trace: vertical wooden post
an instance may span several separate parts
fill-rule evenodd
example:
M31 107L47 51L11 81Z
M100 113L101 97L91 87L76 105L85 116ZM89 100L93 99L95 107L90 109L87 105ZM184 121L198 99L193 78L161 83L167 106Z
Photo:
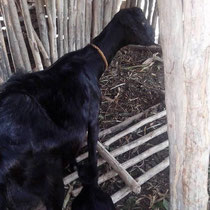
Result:
M24 40L21 28L20 23L16 6L14 1L10 1L9 5L10 15L12 22L13 27L18 41L18 44L21 50L20 50L23 62L25 67L25 71L31 72L29 71L33 70L31 68L30 59L29 61L28 51L26 47L25 40Z
M63 56L64 41L63 39L64 33L63 35L64 31L63 26L64 21L63 18L64 4L64 0L56 0L57 12L57 17L58 33L58 55L59 57Z
M92 38L96 37L100 32L102 28L101 23L101 13L102 1L100 0L93 0L93 20L92 35L93 37Z
M20 3L24 19L24 21L26 29L29 42L32 52L36 66L36 69L34 70L42 70L43 68L41 57L39 53L38 47L34 36L32 23L31 20L29 11L27 2L23 0L20 0Z
M36 0L35 4L36 8L37 21L38 23L39 28L39 32L40 38L46 51L49 57L50 55L50 50L48 34L48 29L46 20L45 15L44 0Z
M147 20L148 18L149 23L151 23L152 11L153 13L152 8L153 10L154 0L150 0L148 3L149 3L148 10L148 15Z
M64 19L63 23L64 37L64 53L68 53L68 49L69 51L68 46L69 41L68 38L69 38L68 35L68 14L69 2L68 0L64 0Z
M166 102L168 122L168 130L170 145L170 210L206 210L208 201L207 184L210 146L210 59L210 2L210 0L196 1L197 0L179 1L158 0L161 31L161 41L163 49L165 75L166 97Z
M3 77L4 81L9 78L10 75L11 77L11 69L8 57L7 52L6 46L3 33L1 21L0 22L0 40L2 51L2 58L4 61L6 68L7 71L5 71L5 76Z
M112 17L119 11L122 3L122 0L115 0L114 2L113 0L112 13Z
M45 0L47 14L48 16L49 34L50 47L51 59L52 63L56 61L58 59L57 44L56 33L57 35L56 24L56 0Z
M84 46L85 34L85 0L78 0L77 3L77 10L76 27L76 49L79 49L83 47Z
M20 71L24 71L25 69L25 67L22 58L19 46L18 41L16 37L16 35L13 28L12 23L11 16L9 10L8 1L6 0L2 0L1 3L2 10L5 24L6 26L7 36L8 38L11 55L14 67L17 72Z
M113 1L111 0L105 0L104 3L104 16L103 27L104 27L110 22L112 15L112 9Z
M91 39L91 34L92 18L92 0L86 0L86 8L85 15L86 19L85 24L85 44L86 44L90 43Z
M76 22L76 14L77 4L76 0L73 0L69 1L69 51L74 51L75 49L75 38Z

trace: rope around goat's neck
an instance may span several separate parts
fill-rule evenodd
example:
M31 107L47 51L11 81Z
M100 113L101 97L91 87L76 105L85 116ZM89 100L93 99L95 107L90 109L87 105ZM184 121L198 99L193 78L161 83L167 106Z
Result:
M99 47L94 44L91 43L90 45L97 50L99 54L103 60L105 64L105 71L108 67L108 63L106 58L104 54Z

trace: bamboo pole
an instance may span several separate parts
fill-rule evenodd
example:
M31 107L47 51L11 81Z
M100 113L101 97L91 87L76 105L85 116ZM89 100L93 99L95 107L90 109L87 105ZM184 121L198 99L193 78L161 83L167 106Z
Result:
M43 44L39 38L35 30L33 28L34 37L37 43L37 45L43 57L43 61L44 61L46 67L48 67L52 64L51 63L49 56L46 51L43 45Z
M75 44L75 38L76 40L75 36L76 32L75 34L76 26L76 17L77 5L77 1L75 0L71 0L73 1L69 1L69 51L74 51L76 49L75 46L76 42Z
M4 20L6 27L6 29L8 40L9 45L12 59L14 68L16 72L21 71L21 72L25 70L25 67L22 58L19 46L18 41L15 34L12 24L10 11L9 10L8 1L6 0L1 0L1 3Z
M89 43L90 43L91 39L91 34L92 18L92 0L86 0L86 10L85 14L86 18L85 25L85 45Z
M104 3L104 15L103 28L111 21L112 17L112 11L113 1L111 0L105 0Z
M135 7L137 6L137 0L131 0L130 5L131 9L133 7Z
M80 0L78 1L77 2L77 10L76 27L76 48L77 50L83 47L85 42L85 0Z
M63 22L64 38L64 54L68 53L69 49L68 48L69 39L68 41L68 14L69 2L68 0L64 0L64 18Z
M152 26L154 31L156 31L157 24L158 18L158 11L157 0L156 0L155 5L154 11L152 19Z
M148 171L143 175L137 178L138 183L141 185L143 184L156 175L167 168L169 165L169 158L167 158L164 160L156 166ZM123 188L122 189L111 196L114 203L116 203L120 200L126 196L131 192L129 188L127 186Z
M131 0L126 0L126 8L130 8L131 4Z
M141 8L142 2L142 0L137 0L137 7Z
M146 19L148 15L147 11L148 7L148 0L144 0L144 6L143 10L145 14Z
M64 53L63 54L64 43L63 36L64 36L63 32L64 33L63 23L64 19L63 15L65 14L63 14L64 6L63 8L64 4L64 0L56 0L57 9L57 13L58 19L57 17L58 33L58 47L57 45L58 49L58 57L62 57Z
M5 82L8 77L8 72L6 67L6 63L4 54L3 45L1 41L0 42L0 85L4 82Z
M46 8L47 13L48 17L49 34L50 50L51 60L53 64L58 58L57 46L56 31L57 33L56 24L56 0L45 0Z
M101 15L102 1L97 0L93 0L93 23L92 34L92 38L96 37L101 31L102 28L101 23Z
M5 76L4 79L3 77L4 81L8 79L11 75L11 69L8 57L7 52L6 46L3 33L1 21L0 22L0 41L3 53L2 56L2 60L3 58L7 71L6 73L5 71Z
M148 16L147 18L149 22L150 24L152 20L151 20L153 9L152 11L154 4L154 0L150 0L148 3Z
M24 0L20 0L20 3L24 19L25 27L26 27L27 35L29 42L29 44L31 48L35 63L36 67L36 70L42 70L43 68L42 61L39 52L38 47L36 41L34 37L33 28L30 16L27 2Z
M122 3L122 0L116 0L114 1L113 2L112 13L112 17L119 11Z
M48 29L47 22L45 16L44 0L36 0L35 4L36 8L36 12L38 25L39 29L39 33L41 41L49 57L50 55L50 48L48 34Z
M23 37L23 33L22 32L18 15L16 6L14 1L10 1L10 3L8 4L11 16L11 19L14 31L17 39L21 54L25 69L25 71L31 72L29 71L33 70L31 68L31 64L29 58L28 51L26 47L25 41Z

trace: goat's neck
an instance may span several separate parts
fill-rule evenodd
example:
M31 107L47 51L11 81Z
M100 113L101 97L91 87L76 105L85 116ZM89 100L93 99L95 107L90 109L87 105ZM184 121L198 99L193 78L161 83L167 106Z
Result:
M109 64L111 64L110 63L115 55L119 49L126 45L124 41L124 34L123 30L119 25L115 24L109 24L92 42L93 44L97 45L104 54ZM101 64L104 66L103 60L101 58Z
M109 63L110 63L117 52L120 48L124 46L123 41L123 35L120 30L121 29L115 30L105 30L98 36L94 39L92 43L98 46L100 49L104 54L108 62Z

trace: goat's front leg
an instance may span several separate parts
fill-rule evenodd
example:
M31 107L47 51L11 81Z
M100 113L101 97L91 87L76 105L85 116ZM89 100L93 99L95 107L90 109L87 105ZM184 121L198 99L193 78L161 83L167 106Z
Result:
M97 157L96 150L98 138L99 131L98 124L98 119L96 120L93 121L95 122L90 122L88 128L88 149L89 155L88 159L90 168L91 169L93 174L92 174L96 179L97 177Z
M86 165L81 164L77 164L79 178L83 185L93 185L91 184L97 185L98 181L97 162L96 148L97 144L98 136L98 125L97 121L93 122L92 120L88 125L88 150L89 154L88 159L88 164Z

